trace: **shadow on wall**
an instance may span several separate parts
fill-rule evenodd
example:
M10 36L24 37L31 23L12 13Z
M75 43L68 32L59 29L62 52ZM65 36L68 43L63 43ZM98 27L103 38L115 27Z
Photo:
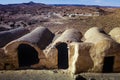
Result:
M30 67L31 65L39 63L38 53L34 48L27 44L20 44L18 48L18 57L19 67Z

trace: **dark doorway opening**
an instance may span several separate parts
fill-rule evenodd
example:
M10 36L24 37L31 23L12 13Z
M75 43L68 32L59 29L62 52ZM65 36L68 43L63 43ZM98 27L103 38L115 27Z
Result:
M109 73L113 72L114 60L115 57L113 56L109 56L111 57L106 57L104 58L103 71L101 72L105 73Z
M34 64L37 64L39 62L38 53L34 48L27 44L20 44L18 48L18 55L19 67L25 68L23 67L29 67Z
M4 66L5 71L6 70L10 68L10 64L9 63L5 63Z
M55 47L58 49L58 68L61 69L67 69L68 67L68 51L67 44L65 43L61 43Z

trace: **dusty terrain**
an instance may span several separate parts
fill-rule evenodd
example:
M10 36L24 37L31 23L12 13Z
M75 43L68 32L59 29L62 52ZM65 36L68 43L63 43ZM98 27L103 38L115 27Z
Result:
M14 71L16 70L12 71L13 70L7 71L0 71L0 80L119 80L120 78L120 73L107 73L109 74L101 73L83 73L76 75L71 74L68 72L64 70L33 70L29 69L27 70L18 70Z
M6 29L0 29L2 32L2 30L6 30L15 28L20 27L27 27L31 29L32 29L39 26L43 26L48 28L52 31L55 32L59 31L63 31L68 28L76 28L80 30L83 33L88 29L95 26L104 28L107 32L108 31L114 27L119 27L120 25L120 14L119 16L120 11L119 8L106 7L92 6L55 6L47 5L39 3L35 3L31 2L29 3L18 4L8 5L1 5L0 8L0 28L4 28L3 27ZM98 13L98 16L94 16L95 13Z
M14 71L0 71L0 80L74 80L73 77L74 76L72 76L67 72L64 70L46 70L48 71L44 70L18 70Z
M93 6L70 6L53 6L42 4L40 4L31 2L29 3L18 4L10 5L0 5L0 31L2 31L12 29L19 27L25 27L31 29L29 30L33 30L35 27L42 26L49 28L52 32L57 34L61 33L65 30L71 28L76 28L82 32L83 34L90 28L95 26L100 27L102 27L107 32L109 32L112 28L116 27L120 27L120 9L118 8L113 8ZM119 80L120 76L120 74L118 73L105 74L99 73L82 73L78 75L73 75L68 72L64 70L32 70L28 69L30 70L10 70L4 71L6 70L0 71L0 80L87 80ZM67 16L67 14L90 14L94 13L95 12L99 12L99 16L77 16L73 15L72 17Z

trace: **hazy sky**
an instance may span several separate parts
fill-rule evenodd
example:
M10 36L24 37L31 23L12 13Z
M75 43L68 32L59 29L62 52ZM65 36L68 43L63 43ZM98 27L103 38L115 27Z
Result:
M0 0L0 4L8 4L17 3L30 2L30 1L42 3L51 4L81 4L92 5L96 5L109 6L120 6L120 0Z

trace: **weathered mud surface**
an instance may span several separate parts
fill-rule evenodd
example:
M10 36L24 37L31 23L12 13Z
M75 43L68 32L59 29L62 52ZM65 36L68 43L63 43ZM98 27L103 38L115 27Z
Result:
M67 72L62 70L18 70L14 71L10 70L8 71L0 71L0 80L74 80L71 75Z
M77 75L73 75L68 72L65 70L33 70L29 69L27 70L13 70L15 71L11 70L6 71L2 70L4 71L0 71L0 80L120 80L120 73L82 73Z

